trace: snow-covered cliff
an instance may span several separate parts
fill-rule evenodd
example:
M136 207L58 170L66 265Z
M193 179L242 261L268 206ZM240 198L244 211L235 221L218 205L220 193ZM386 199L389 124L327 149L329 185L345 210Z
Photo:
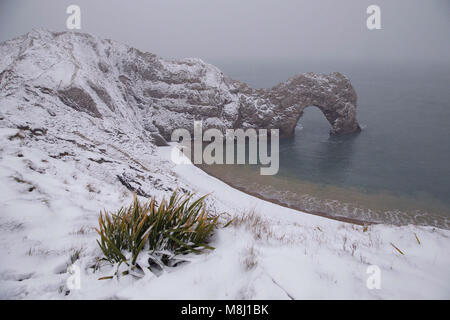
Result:
M217 127L279 127L288 136L306 103L321 107L337 133L356 130L355 114L356 96L347 79L339 74L324 76L309 74L297 76L269 90L256 90L224 76L217 68L195 59L170 62L111 41L75 33L55 33L36 29L26 35L0 44L0 298L93 298L116 299L142 298L265 299L340 298L449 298L449 231L430 227L373 225L366 228L302 213L261 200L236 190L189 164L175 164L170 161L171 146L160 147L160 134L167 137L174 128L192 126L192 119L203 119L207 125ZM243 216L240 225L218 230L211 244L217 249L207 254L189 256L190 263L139 279L127 276L112 280L97 280L114 273L111 266L100 261L101 252L96 243L98 217L100 209L115 210L130 203L133 190L142 198L168 196L176 187L202 194L211 193L207 204L214 213L226 212L231 216ZM367 268L376 265L381 273L381 290L367 288ZM67 268L72 265L79 267L80 289L70 289L66 282L71 276Z
M282 136L292 135L296 124L306 106L314 105L320 108L332 126L331 133L336 134L354 132L360 130L356 118L356 94L347 78L337 72L329 75L305 74L296 76L270 89L253 89L245 84L225 76L219 69L198 59L186 59L175 61L168 61L149 53L145 53L110 40L103 40L87 34L68 32L59 33L42 30L35 30L23 36L0 44L0 88L2 97L21 97L29 107L44 106L50 115L59 118L74 110L84 113L81 117L90 116L88 121L101 122L96 119L107 119L113 122L130 122L142 131L142 136L152 136L157 132L168 139L175 128L193 129L193 120L203 120L205 128L215 127L223 130L227 128L279 128Z

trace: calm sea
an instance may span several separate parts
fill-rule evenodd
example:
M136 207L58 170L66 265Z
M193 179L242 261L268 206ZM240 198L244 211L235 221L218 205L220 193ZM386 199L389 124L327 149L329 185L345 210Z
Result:
M216 63L226 73L236 79L244 81L255 87L270 87L297 73L310 71L317 72L340 71L349 77L358 95L358 119L362 129L362 133L343 136L328 136L330 126L318 108L312 107L307 108L296 129L295 137L280 141L280 170L276 176L259 176L259 167L247 165L211 165L204 169L237 187L298 209L323 212L329 215L402 225L410 223L450 228L450 68L439 66L410 66L337 63L304 65L300 62L278 63Z

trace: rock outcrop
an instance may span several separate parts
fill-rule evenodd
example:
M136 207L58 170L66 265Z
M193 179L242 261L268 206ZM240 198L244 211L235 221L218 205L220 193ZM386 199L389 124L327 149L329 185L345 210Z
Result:
M330 134L342 134L360 131L356 116L356 110L357 96L348 79L340 73L334 73L327 75L322 75L310 73L295 76L286 81L266 90L249 90L247 95L241 95L241 121L252 127L265 128L279 128L281 136L293 136L298 120L303 114L304 109L309 106L316 106L321 110L331 126Z
M306 106L317 106L331 124L331 134L340 134L360 131L356 117L357 96L349 80L340 73L322 75L309 73L296 76L269 89L254 89L243 83L229 78L217 68L198 59L188 59L169 61L150 53L146 53L110 40L102 40L90 35L72 32L51 32L43 30L34 30L28 34L0 44L0 97L21 96L28 104L43 106L52 115L73 110L88 116L94 121L112 118L116 121L125 121L146 132L150 140L158 136L157 144L162 144L160 138L169 139L173 130L179 128L193 129L193 120L203 120L204 127L224 130L228 128L279 128L282 136L291 136Z

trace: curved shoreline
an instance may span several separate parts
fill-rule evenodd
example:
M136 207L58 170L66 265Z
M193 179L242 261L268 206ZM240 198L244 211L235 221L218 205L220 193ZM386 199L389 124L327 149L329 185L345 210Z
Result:
M244 188L234 185L228 181L223 179L217 175L211 172L201 165L192 164L207 174L221 181L231 187L242 192L262 200L270 202L280 206L298 211L300 213L305 213L333 220L354 224L362 226L374 225L379 223L363 220L357 219L341 216L336 216L323 212L302 209L302 208L295 206L290 206L278 200L274 199L267 198L258 193L246 190Z

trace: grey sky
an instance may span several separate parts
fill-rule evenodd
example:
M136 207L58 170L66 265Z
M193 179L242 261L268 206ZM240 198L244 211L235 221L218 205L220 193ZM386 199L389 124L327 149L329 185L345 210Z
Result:
M82 12L82 31L117 40L145 51L149 51L168 58L191 57L200 57L208 61L243 59L265 60L272 59L301 59L310 61L333 60L357 60L363 62L386 60L396 62L429 62L450 64L450 0L347 0L343 1L329 0L181 0L149 0L145 1L95 0L0 0L0 42L25 33L36 27L43 27L52 30L65 30L66 8L69 4L79 4ZM366 27L366 7L374 3L381 7L382 30L369 31Z

